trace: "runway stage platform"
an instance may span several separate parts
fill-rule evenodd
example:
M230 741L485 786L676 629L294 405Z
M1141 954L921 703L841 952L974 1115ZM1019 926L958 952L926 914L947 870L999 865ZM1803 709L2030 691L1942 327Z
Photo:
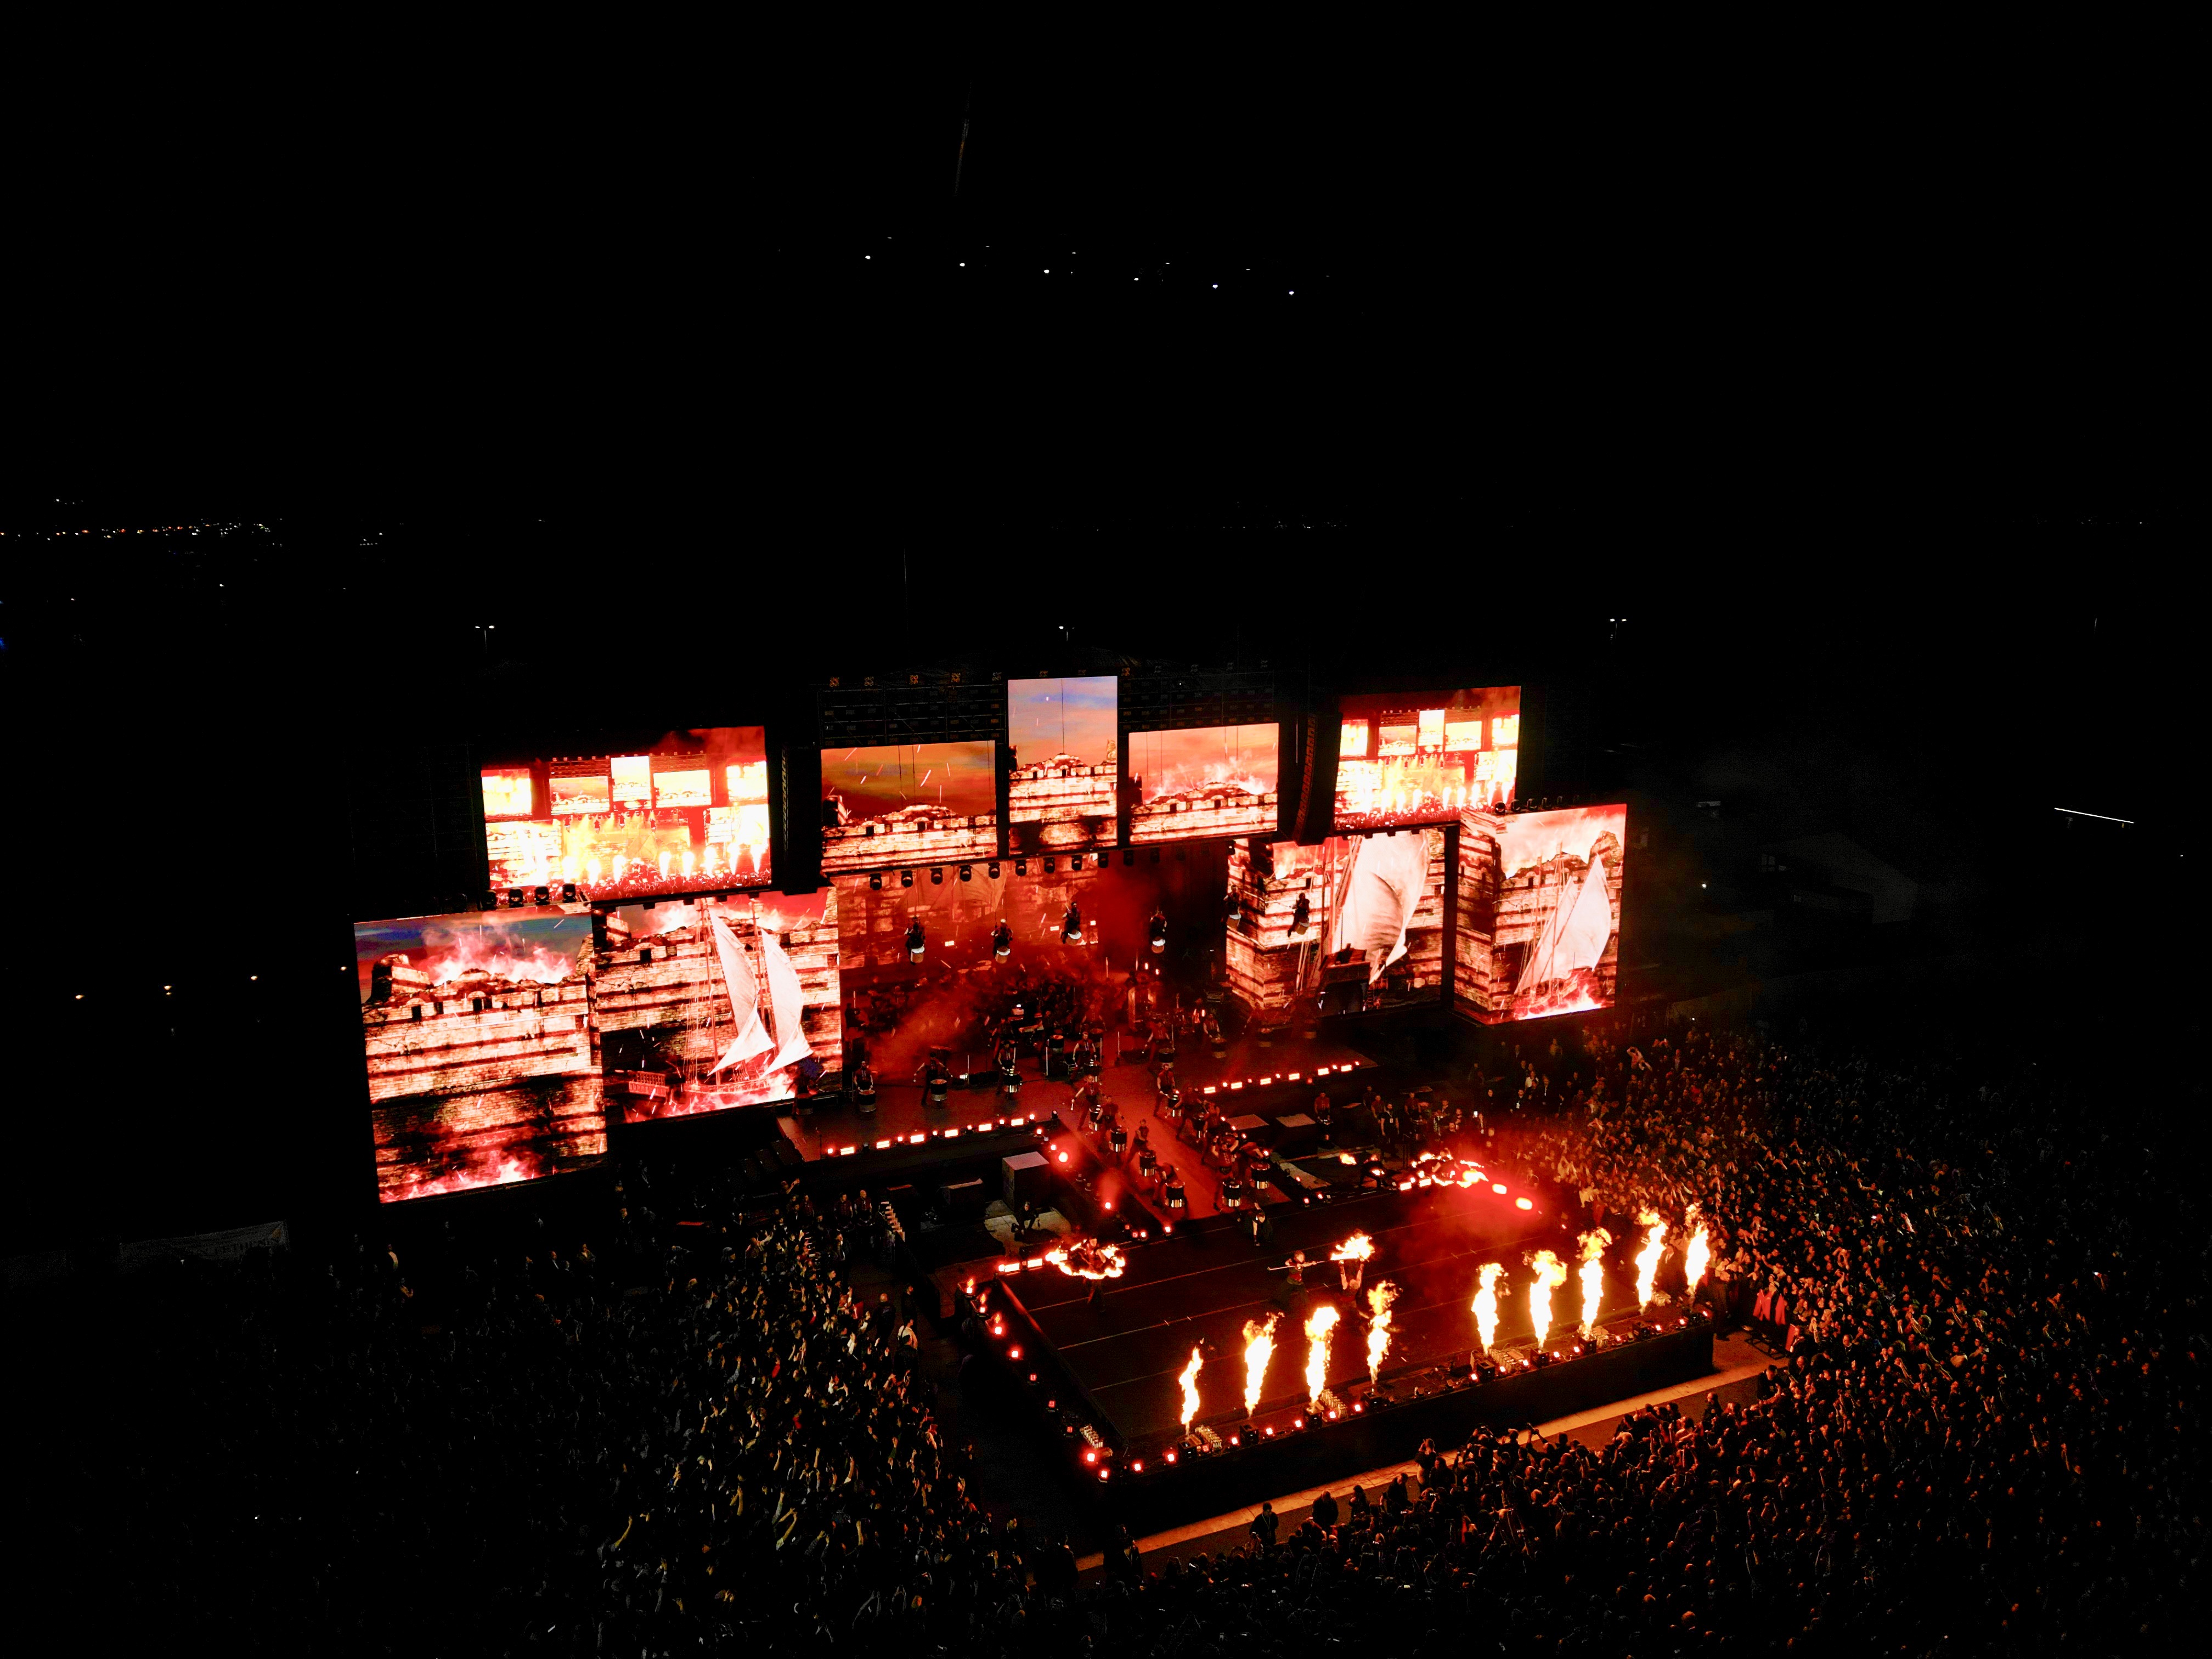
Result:
M1596 1344L1579 1343L1580 1291L1572 1280L1555 1291L1546 1358L1534 1358L1526 1257L1543 1246L1572 1260L1575 1241L1545 1195L1478 1186L1384 1190L1279 1210L1274 1244L1262 1252L1226 1230L1129 1249L1124 1277L1094 1283L1048 1268L1002 1274L979 1292L996 1313L988 1344L1035 1407L1057 1425L1075 1469L1122 1518L1152 1526L1216 1510L1240 1496L1286 1491L1408 1455L1425 1436L1455 1445L1474 1425L1544 1420L1711 1370L1711 1325L1672 1304L1638 1319L1632 1265L1619 1245L1609 1257ZM1480 1266L1492 1260L1505 1264L1492 1375L1468 1372L1476 1334L1470 1307ZM1340 1310L1326 1372L1337 1416L1308 1406L1304 1320L1322 1302ZM1366 1290L1386 1281L1397 1289L1378 1385L1368 1377ZM1279 1315L1257 1411L1246 1413L1245 1325ZM1341 1290L1329 1251L1354 1232L1365 1232L1376 1246L1358 1297ZM1181 1376L1195 1346L1201 1353L1195 1441L1182 1433ZM1303 1248L1312 1263L1303 1296L1287 1291L1283 1265L1290 1250Z

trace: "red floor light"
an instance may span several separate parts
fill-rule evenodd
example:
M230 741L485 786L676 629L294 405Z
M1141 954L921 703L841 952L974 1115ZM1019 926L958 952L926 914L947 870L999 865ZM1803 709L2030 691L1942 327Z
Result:
M1133 1461L1132 1472L1142 1472L1144 1466L1142 1459Z
M1504 1195L1508 1190L1507 1185L1501 1182L1492 1182L1492 1192L1498 1195Z
M1168 1463L1172 1464L1177 1462L1177 1453L1171 1449L1165 1454L1165 1460Z
M1018 1361L1022 1356L1022 1350L1018 1345L1009 1348L1009 1358Z
M1097 1463L1097 1454L1095 1450L1086 1450L1085 1454L1085 1461L1088 1463Z
M1533 1210L1533 1203L1528 1197L1521 1197L1515 1200L1516 1208L1525 1211Z
M1355 1401L1352 1408L1355 1413L1364 1413L1364 1401Z

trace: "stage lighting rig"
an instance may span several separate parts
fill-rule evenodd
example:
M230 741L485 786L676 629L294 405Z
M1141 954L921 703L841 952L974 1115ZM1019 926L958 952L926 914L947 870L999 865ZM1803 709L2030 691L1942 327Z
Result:
M538 906L546 906L550 902L550 887L544 885L534 888L533 902Z
M959 881L966 883L972 881L972 867L965 863L958 866L957 873Z
M1018 858L1015 862L1015 872L1017 876L1027 876L1027 860L1024 858Z
M871 890L880 891L883 884L881 872L870 874L868 880Z
M508 890L508 904L510 908L522 908L526 902L525 890L520 886Z
M578 898L577 884L573 882L563 882L561 890L561 899L563 903L576 902Z
M905 939L906 947L911 961L919 964L923 959L926 951L926 935L923 923L917 918L911 921L906 932Z
M912 870L903 870L900 872L902 887L910 889L914 884L914 873Z
M1056 873L1057 863L1055 857L1048 854L1043 860L1043 870L1046 874Z
M1168 927L1167 920L1163 910L1156 909L1148 922L1148 939L1151 951L1155 954L1163 954L1166 947Z
M943 884L944 872L942 866L935 866L931 869L930 876L932 885L939 885Z
M1063 939L1067 943L1078 945L1084 943L1081 918L1079 905L1072 901L1063 917Z
M1002 960L1011 957L1013 940L1012 930L1008 923L1002 918L991 935L994 957Z
M486 892L480 896L480 908L488 911L499 909L501 906L499 895L495 892Z
M994 860L987 866L987 874L989 879L996 881L1001 878L1000 864Z
M1311 908L1309 898L1302 893L1297 900L1294 908L1291 932L1292 938L1303 938L1309 931L1311 925Z

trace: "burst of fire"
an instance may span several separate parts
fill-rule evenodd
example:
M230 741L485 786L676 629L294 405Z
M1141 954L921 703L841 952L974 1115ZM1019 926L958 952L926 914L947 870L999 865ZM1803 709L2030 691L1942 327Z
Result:
M1387 1281L1371 1286L1367 1292L1371 1315L1367 1336L1367 1357L1371 1384L1378 1382L1380 1367L1390 1345L1391 1307L1398 1293L1395 1286Z
M1332 1261L1366 1261L1373 1257L1375 1248L1370 1238L1365 1233L1356 1233L1334 1249L1328 1258Z
M1564 1285L1568 1276L1566 1266L1550 1249L1538 1250L1529 1261L1534 1272L1530 1291L1532 1319L1537 1347L1540 1351L1547 1339L1551 1323L1551 1299L1553 1290Z
M1340 1310L1332 1304L1317 1305L1305 1323L1305 1333L1310 1341L1305 1372L1309 1402L1316 1407L1327 1382L1330 1335L1340 1318Z
M1698 1285L1705 1274L1710 1257L1710 1246L1707 1229L1696 1206L1691 1206L1686 1216L1686 1224L1692 1230L1685 1249L1685 1268L1689 1294L1693 1297Z
M1084 1240L1073 1247L1056 1247L1046 1253L1045 1260L1066 1275L1091 1279L1102 1279L1123 1277L1127 1264L1119 1245Z
M1188 1365L1180 1376L1182 1401L1181 1423L1183 1429L1188 1431L1196 1414L1199 1403L1197 1379L1202 1368L1202 1354L1200 1346L1194 1346Z
M1638 1291L1640 1310L1648 1310L1653 1297L1656 1275L1664 1245L1665 1224L1655 1211L1645 1209L1639 1213L1638 1222L1646 1231L1645 1246L1635 1257L1638 1271Z
M1601 1228L1580 1237L1579 1246L1582 1264L1579 1273L1582 1290L1582 1310L1580 1333L1586 1339L1589 1337L1601 1308L1603 1287L1602 1251L1613 1242L1609 1231Z
M1502 1263L1490 1262L1480 1267L1479 1286L1471 1306L1479 1328L1482 1349L1486 1354L1492 1351L1498 1322L1498 1302L1496 1285L1505 1271Z
M1244 1396L1247 1416L1255 1412L1262 1394L1266 1371L1274 1348L1274 1333L1280 1314L1270 1314L1265 1322L1248 1321L1243 1327L1246 1374Z

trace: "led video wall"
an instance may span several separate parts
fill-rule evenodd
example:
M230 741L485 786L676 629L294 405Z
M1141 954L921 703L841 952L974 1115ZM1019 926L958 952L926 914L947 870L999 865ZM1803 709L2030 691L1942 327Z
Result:
M836 749L822 750L822 868L825 872L990 856L998 850L994 743L980 741Z
M793 1099L842 1065L837 894L827 887L811 895L757 891L717 898L620 907L604 915L592 956L592 1009L607 1085L628 1123Z
M673 733L647 753L554 759L483 768L481 775L490 889L576 886L581 898L604 900L764 884L772 878L764 728L737 726Z
M1454 939L1455 1006L1482 1024L1498 1024L1613 1006L1616 993L1626 814L1625 804L1528 813L1469 812L1461 818Z
M1279 726L1270 723L1128 732L1125 763L1131 799L1129 840L1139 844L1188 838L1273 834L1279 828L1278 767Z
M1334 827L1340 833L1420 823L1449 823L1465 810L1509 807L1514 797L1519 745L1520 688L1493 687L1423 694L1387 693L1347 696L1340 700L1340 726Z
M941 884L920 872L910 888L896 878L840 877L837 884L848 1048L865 1046L880 1078L905 1082L935 1049L955 1072L988 1066L993 1031L1016 1030L1034 1060L1036 1045L1091 1025L1111 1024L1133 1031L1163 1006L1163 968L1189 969L1188 954L1203 953L1220 939L1217 865L1200 856L1187 863L1121 865L1101 854L1004 860L994 879L988 864L975 864L966 883L948 869ZM1151 927L1156 914L1164 921L1166 949L1151 950ZM1007 929L1006 957L997 955L996 932L1002 921Z
M356 923L354 928L379 1200L386 1202L521 1182L588 1166L606 1152L602 1088L590 1017L592 917L545 908Z
M1009 850L1017 854L1060 852L1113 844L1116 839L1117 681L1113 676L1015 680L1007 682L1009 763L1007 818Z
M1359 837L1334 837L1317 845L1239 840L1230 856L1228 892L1235 911L1227 926L1226 964L1231 991L1247 1008L1263 1017L1298 1008L1330 1016L1438 1000L1442 997L1449 890L1445 833L1433 827Z

